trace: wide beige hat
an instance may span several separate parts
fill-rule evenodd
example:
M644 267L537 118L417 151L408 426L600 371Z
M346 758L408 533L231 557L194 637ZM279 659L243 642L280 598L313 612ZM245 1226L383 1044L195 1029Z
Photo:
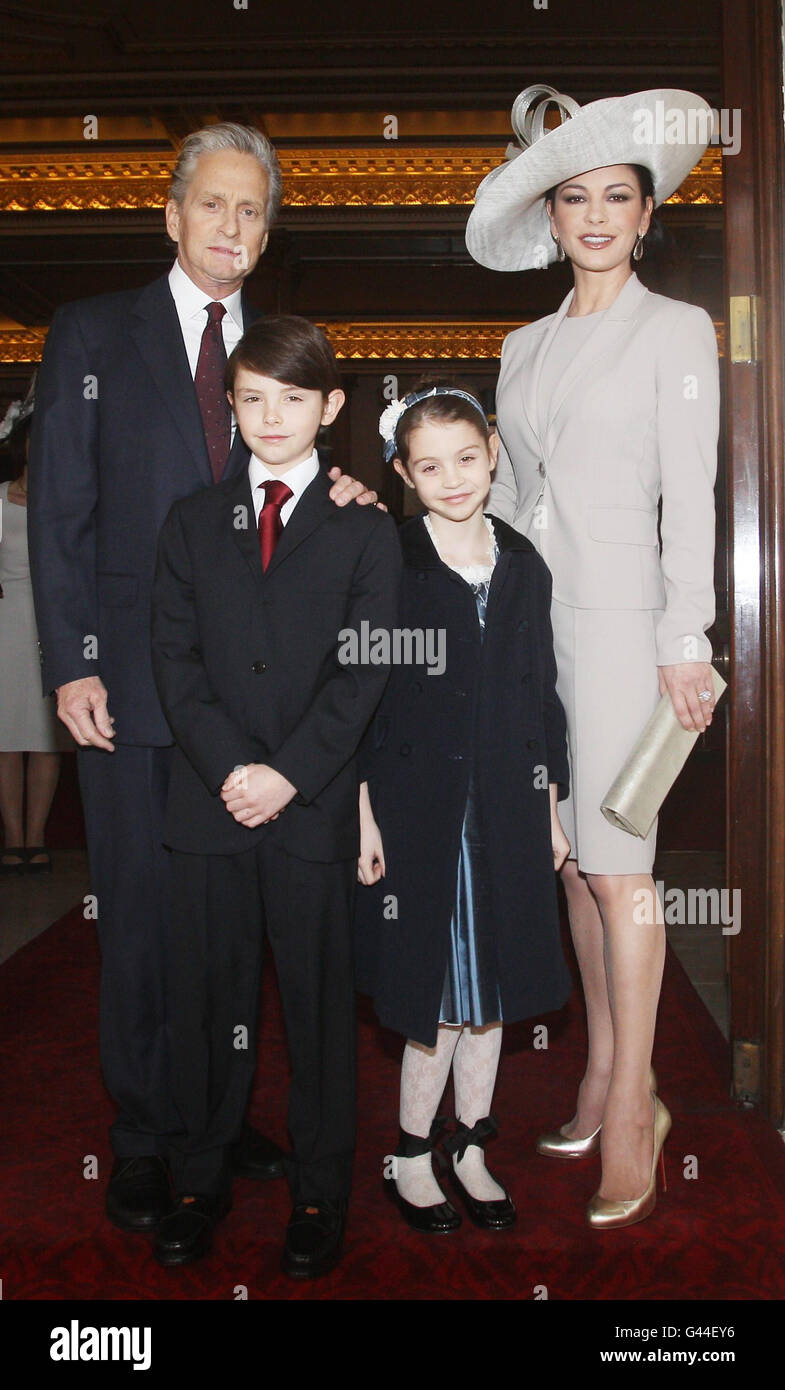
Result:
M512 107L511 120L518 145L508 145L504 164L491 171L478 187L466 230L466 245L474 260L489 268L509 271L542 268L558 256L545 207L545 195L552 187L589 170L616 164L642 164L651 171L657 206L678 188L709 146L713 126L713 109L697 94L679 89L656 89L596 101L581 107L571 98L541 83L521 92ZM548 130L544 124L549 107L556 105L561 123Z

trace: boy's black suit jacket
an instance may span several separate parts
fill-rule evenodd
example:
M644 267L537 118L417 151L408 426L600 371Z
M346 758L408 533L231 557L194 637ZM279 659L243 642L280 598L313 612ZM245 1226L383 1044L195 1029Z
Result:
M390 669L377 665L342 665L337 658L341 629L392 628L397 618L401 559L393 518L373 507L337 506L328 498L330 480L321 472L303 493L283 530L267 572L263 572L248 469L237 477L178 501L171 507L160 533L152 599L152 655L155 680L164 712L178 745L174 755L165 826L165 844L184 852L231 854L247 850L266 834L297 857L325 861L353 857L359 852L355 751L383 692ZM251 829L236 822L219 796L221 786L235 765L261 761L275 768L298 788L298 795L274 822Z

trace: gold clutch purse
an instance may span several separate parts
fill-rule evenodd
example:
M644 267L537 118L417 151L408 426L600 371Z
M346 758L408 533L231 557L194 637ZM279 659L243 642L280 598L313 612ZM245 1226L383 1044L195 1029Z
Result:
M606 794L601 805L602 813L612 825L640 838L647 836L664 800L682 769L698 737L698 732L684 730L675 713L670 696L667 691L661 698L636 745ZM726 688L726 682L712 666L715 705Z

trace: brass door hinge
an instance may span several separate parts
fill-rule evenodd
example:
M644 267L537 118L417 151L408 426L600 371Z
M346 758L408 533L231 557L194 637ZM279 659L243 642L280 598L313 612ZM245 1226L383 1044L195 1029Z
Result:
M732 363L755 363L759 362L758 351L758 328L757 324L758 304L758 296L752 295L730 296L730 359Z
M747 1104L760 1104L761 1093L760 1044L737 1039L733 1044L733 1096L735 1100Z

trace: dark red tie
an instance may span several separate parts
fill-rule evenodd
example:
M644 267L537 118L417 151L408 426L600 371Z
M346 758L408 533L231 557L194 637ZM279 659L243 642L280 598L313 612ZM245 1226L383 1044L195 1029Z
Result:
M276 479L267 481L260 485L264 488L266 496L265 503L259 514L258 528L262 565L263 571L267 569L282 531L281 508L294 494L286 484Z
M206 306L208 316L202 337L195 378L196 391L203 422L206 442L214 481L219 481L225 468L229 453L231 434L231 412L224 388L224 372L227 359L222 330L221 321L226 311L222 303L214 301Z

